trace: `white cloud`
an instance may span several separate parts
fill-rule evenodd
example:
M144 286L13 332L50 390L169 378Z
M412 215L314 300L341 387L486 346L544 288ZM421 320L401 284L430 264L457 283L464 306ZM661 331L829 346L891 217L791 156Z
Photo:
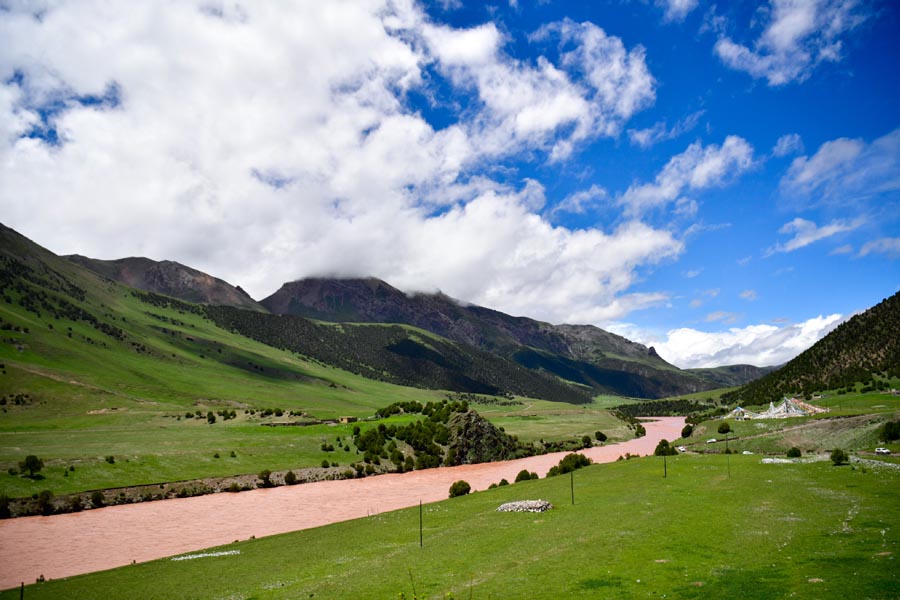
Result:
M859 253L860 257L866 256L872 253L876 253L883 254L892 259L900 258L900 236L893 238L882 238L865 243Z
M552 212L566 212L574 214L584 214L600 202L606 200L609 196L608 192L600 186L594 184L588 189L575 192L563 199L559 204L554 207Z
M628 129L627 132L631 143L642 148L648 148L661 141L673 139L694 129L705 112L705 110L699 110L678 121L671 129L667 128L666 121L659 121L649 128L641 129Z
M705 322L721 322L729 324L734 323L740 318L740 315L727 311L715 311L706 315Z
M728 136L721 146L711 144L704 147L700 142L693 143L682 153L671 158L652 183L634 184L619 198L619 203L624 206L629 214L641 214L649 210L662 207L669 203L676 201L685 190L700 190L723 185L731 179L738 176L753 166L753 149L747 141L737 136Z
M727 36L721 36L715 46L715 52L724 63L731 68L747 72L755 78L765 78L771 87L807 79L814 68L823 62L838 62L842 57L844 35L864 21L868 16L862 11L856 11L860 3L856 0L818 0L808 1L786 0L772 0L768 24L752 48L735 42Z
M326 2L225 4L215 11L198 2L86 2L48 5L40 20L13 7L0 17L0 213L5 223L60 253L76 252L102 258L138 255L179 261L241 285L258 299L271 293L284 281L314 274L377 275L404 289L441 289L453 296L509 312L555 321L603 322L667 300L663 292L632 293L639 271L678 257L684 245L673 233L624 218L615 230L557 228L543 215L544 189L535 181L502 184L472 174L504 168L503 159L523 150L561 159L584 139L618 133L631 115L654 101L654 84L640 47L626 49L621 40L588 23L562 22L542 34L564 45L560 59L524 62L504 52L503 37L492 23L464 31L433 25L415 4L403 2ZM407 102L411 89L428 97L439 74L452 89L478 92L473 106L460 108L448 124L437 129ZM58 131L59 145L23 135L38 126ZM86 102L113 90L116 102ZM39 108L61 106L42 123Z
M702 269L695 269L693 270L689 270L684 273L685 278L694 278L698 276L702 273Z
M772 155L776 157L781 157L798 153L803 152L804 148L802 140L799 134L793 133L781 136L777 141L772 151Z
M641 339L642 343L653 345L662 358L682 368L694 368L741 364L751 364L757 366L773 366L783 364L807 349L839 325L844 319L839 313L826 316L819 316L800 323L778 326L766 324L751 325L743 328L733 328L720 332L707 332L689 328L682 328L669 331L663 340L648 338Z
M829 255L836 255L853 254L853 246L848 244L834 249Z
M807 246L815 242L837 234L855 230L865 223L865 219L861 217L853 220L834 220L830 224L819 227L813 222L798 217L787 223L779 229L779 233L795 235L785 243L781 243L767 250L766 257L778 252L786 253L794 251Z
M748 301L752 301L756 300L758 296L755 290L749 289L751 290L745 290L740 293L739 296L741 298Z
M844 204L849 200L868 197L900 190L900 129L896 129L868 144L861 139L840 138L823 143L812 157L802 156L795 159L780 184L782 191L789 194L805 196L815 195L823 200Z
M664 21L683 21L687 14L694 10L698 4L698 0L656 0L656 5L665 8Z

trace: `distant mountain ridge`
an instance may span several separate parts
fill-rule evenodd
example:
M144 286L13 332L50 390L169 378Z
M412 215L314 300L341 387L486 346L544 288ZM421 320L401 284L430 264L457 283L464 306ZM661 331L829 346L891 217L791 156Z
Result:
M681 370L665 361L652 349L591 325L553 325L525 317L514 317L495 310L459 302L443 294L407 294L378 279L372 278L333 279L329 278L310 278L287 283L259 303L275 314L286 314L335 323L392 323L410 325L485 351L496 353L530 369L543 371L565 380L592 388L597 392L652 398L696 392L719 386L704 375ZM733 386L747 381L735 373L729 381ZM749 368L745 374L752 377L754 373Z
M265 310L242 289L200 271L173 261L157 261L142 257L132 257L113 260L103 260L90 258L76 254L62 257L104 277L137 289L166 295L183 300L200 304L222 305L259 311Z

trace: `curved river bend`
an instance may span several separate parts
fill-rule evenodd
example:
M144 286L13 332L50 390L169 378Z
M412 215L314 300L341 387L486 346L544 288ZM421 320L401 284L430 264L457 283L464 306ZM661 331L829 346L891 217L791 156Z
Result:
M55 579L142 562L230 543L238 540L289 532L367 516L373 514L446 499L449 487L456 480L465 479L476 490L482 490L504 478L512 482L520 470L536 471L542 478L566 453L562 452L509 461L439 468L358 479L320 482L249 491L236 494L222 493L196 497L117 506L46 517L27 517L0 521L0 590L18 586L20 582L31 583L39 576ZM660 439L677 440L684 425L684 417L663 417L644 423L647 432L644 437L617 444L581 450L596 463L612 462L625 453L651 455Z

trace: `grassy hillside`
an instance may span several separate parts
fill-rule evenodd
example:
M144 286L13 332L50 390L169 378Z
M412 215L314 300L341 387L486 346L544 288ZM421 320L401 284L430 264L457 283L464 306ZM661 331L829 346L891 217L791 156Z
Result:
M889 389L885 379L900 377L900 312L900 292L841 324L824 338L779 369L725 396L726 401L746 405L760 404L780 400L783 395L810 394L818 391L842 389L849 391L867 387L871 389Z
M215 549L231 554L181 561L164 560L27 587L26 598L142 597L147 599L190 598L399 598L491 598L806 598L810 599L895 598L900 592L900 572L894 567L900 547L900 505L896 501L900 471L887 468L832 467L829 462L764 466L757 457L731 456L729 477L725 456L669 456L667 479L662 477L662 458L653 457L590 467L574 474L576 504L571 503L568 476L510 485L424 507L424 548L419 548L419 509L403 510L301 532L241 542ZM544 514L498 513L495 508L510 500L546 498L556 507ZM10 590L0 598L17 598L18 590Z

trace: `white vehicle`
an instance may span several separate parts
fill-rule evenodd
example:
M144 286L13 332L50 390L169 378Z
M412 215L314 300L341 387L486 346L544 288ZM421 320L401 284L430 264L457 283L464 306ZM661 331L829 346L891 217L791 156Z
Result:
M875 449L875 453L881 455L890 455L891 451L886 448L880 447Z
M717 439L713 438L710 439L705 442L708 444L712 443L716 443L717 441Z
M744 455L751 455L754 453L748 450L746 450L741 453Z
M675 449L679 452L686 452L686 447L682 446L679 446Z

